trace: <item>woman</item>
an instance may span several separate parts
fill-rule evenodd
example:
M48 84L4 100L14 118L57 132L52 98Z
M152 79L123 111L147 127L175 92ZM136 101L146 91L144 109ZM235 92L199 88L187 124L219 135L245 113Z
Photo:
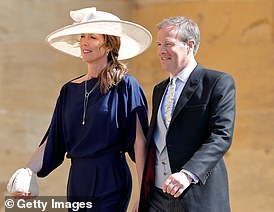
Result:
M147 30L136 24L120 20L117 16L106 12L98 11L94 8L87 8L71 12L71 16L75 23L60 29L50 34L46 40L53 47L65 53L75 56L81 57L83 61L87 63L87 73L67 83L62 88L55 109L50 126L40 145L27 165L25 169L20 169L13 175L8 184L8 191L20 196L34 196L39 194L35 184L34 174L40 177L45 177L62 163L65 157L72 159L67 188L68 201L75 202L88 202L92 204L91 211L126 211L131 193L131 177L124 153L127 151L132 160L136 161L137 174L140 183L143 170L145 154L145 136L147 129L147 102L143 90L135 79L127 73L127 67L118 60L132 58L143 52L151 45L151 35ZM25 179L26 173L33 177ZM28 189L22 189L26 184ZM85 207L84 211L89 210Z

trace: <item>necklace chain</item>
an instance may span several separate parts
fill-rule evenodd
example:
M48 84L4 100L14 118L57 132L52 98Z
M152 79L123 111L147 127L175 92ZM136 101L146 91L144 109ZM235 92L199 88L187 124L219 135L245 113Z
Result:
M84 105L83 116L82 125L85 125L85 121L87 109L89 96L98 86L99 84L99 79L97 82L88 93L87 88L87 79L85 82L85 88L84 101Z

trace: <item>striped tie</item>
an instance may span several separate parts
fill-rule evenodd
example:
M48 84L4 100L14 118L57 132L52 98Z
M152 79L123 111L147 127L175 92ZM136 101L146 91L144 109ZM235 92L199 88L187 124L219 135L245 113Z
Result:
M166 96L166 104L164 110L164 117L166 126L168 129L171 120L174 104L174 100L176 85L176 77L172 77L170 82L168 90Z

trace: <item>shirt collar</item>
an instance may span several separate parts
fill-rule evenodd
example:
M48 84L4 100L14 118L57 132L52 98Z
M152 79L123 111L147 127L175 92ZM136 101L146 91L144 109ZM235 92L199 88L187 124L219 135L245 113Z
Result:
M195 59L194 59L190 61L190 64L181 71L180 71L176 77L182 81L183 83L187 83L186 82L188 79L190 75L197 65L197 63ZM173 77L170 73L170 80Z

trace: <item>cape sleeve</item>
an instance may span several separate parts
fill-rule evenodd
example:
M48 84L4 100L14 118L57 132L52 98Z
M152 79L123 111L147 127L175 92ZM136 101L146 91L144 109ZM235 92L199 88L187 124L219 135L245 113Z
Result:
M127 110L127 115L125 123L125 143L126 151L129 155L132 161L136 162L135 161L134 145L136 137L136 120L137 114L142 128L143 132L145 136L146 137L148 126L148 110L147 99L146 99L144 91L135 78L131 77L129 77L127 84L127 107L126 112Z
M51 123L47 131L40 144L41 145L45 142L47 142L43 158L43 162L41 170L37 173L38 178L39 177L44 177L46 176L56 168L60 165L61 165L64 160L64 155L65 157L66 150L63 132L62 129L62 104L63 88L62 88L56 104L54 112L52 118Z

